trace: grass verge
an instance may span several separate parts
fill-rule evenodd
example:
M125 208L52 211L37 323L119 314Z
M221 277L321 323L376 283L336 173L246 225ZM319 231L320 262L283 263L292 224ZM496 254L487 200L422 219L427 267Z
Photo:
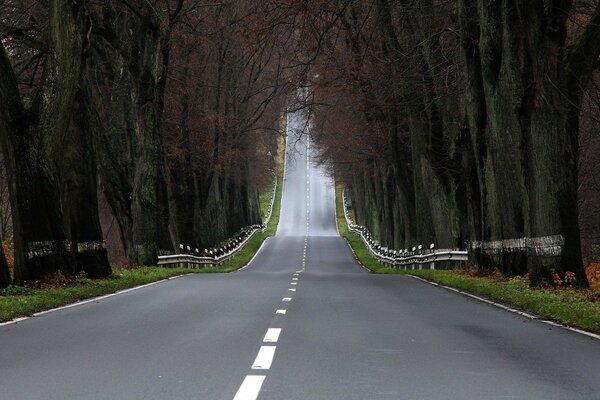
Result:
M443 285L452 287L490 299L566 325L593 332L600 333L600 290L577 290L566 288L530 288L527 279L522 277L508 278L497 275L483 277L474 275L467 270L411 270L407 271L386 267L380 264L367 248L360 236L349 231L344 215L342 200L342 185L336 185L336 214L340 235L348 241L359 262L374 273L385 274L411 274Z
M239 269L248 263L256 253L265 239L275 234L279 220L283 182L282 168L277 173L277 188L271 218L265 231L256 233L238 253L228 262L219 266L201 269L193 269L154 267L119 268L114 270L113 274L107 279L92 280L84 277L78 277L65 283L55 281L51 284L56 287L45 289L39 289L24 287L10 287L6 289L0 289L0 323L20 317L29 316L38 312L58 307L78 301L112 293L129 288L158 281L180 275L194 273L218 273L229 272ZM271 186L269 186L267 196L270 201ZM263 207L264 212L268 209L268 205Z

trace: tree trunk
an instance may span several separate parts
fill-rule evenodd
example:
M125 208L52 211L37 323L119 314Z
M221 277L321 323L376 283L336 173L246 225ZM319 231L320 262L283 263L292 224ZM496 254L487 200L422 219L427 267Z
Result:
M159 237L159 195L162 173L162 144L159 128L160 114L157 88L158 82L160 47L161 43L159 21L151 15L145 15L140 22L136 36L130 67L133 83L132 87L133 97L136 107L135 119L136 123L136 152L133 185L132 209L134 254L133 263L141 265L156 265Z
M0 288L4 288L10 285L11 281L8 266L4 252L2 246L0 246Z
M471 101L476 101L475 111L485 107L486 120L471 112L471 130L475 137L476 159L480 160L483 172L483 241L476 243L474 250L482 256L480 260L501 267L506 274L529 274L531 285L537 285L550 281L553 269L561 275L568 271L574 272L579 286L586 287L587 283L581 259L577 213L577 132L578 98L569 95L573 86L584 85L591 69L580 72L578 85L569 85L565 65L569 65L565 52L566 22L571 4L544 6L539 0L521 3L510 0L491 2L480 0L477 5L472 1L461 1L461 30L467 34L463 39ZM597 58L600 46L588 46L590 58ZM483 89L483 99L477 84L480 79ZM483 121L486 125L482 136L481 131ZM590 26L597 30L593 21Z
M85 271L88 276L95 278L108 276L111 272L99 220L98 209L96 159L94 131L90 126L93 111L86 77L84 52L87 28L87 20L83 7L68 1L56 0L51 2L50 23L50 36L55 55L47 65L49 89L45 96L46 102L42 118L42 132L48 144L48 159L53 159L53 165L59 180L62 209L71 251L76 261L76 272Z
M59 271L70 273L74 272L74 262L67 249L67 242L61 215L56 181L50 172L43 148L43 142L38 130L33 127L30 121L33 117L32 110L24 110L14 73L2 44L0 42L0 103L4 104L0 109L0 136L7 172L12 209L15 260L14 281L19 284Z

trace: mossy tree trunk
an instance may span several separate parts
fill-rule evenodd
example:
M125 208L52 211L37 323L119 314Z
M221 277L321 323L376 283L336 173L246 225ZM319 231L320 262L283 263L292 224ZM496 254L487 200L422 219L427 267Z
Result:
M7 166L13 218L15 249L15 282L20 283L59 271L71 274L83 270L93 277L107 276L111 271L107 259L98 218L94 140L87 126L87 110L89 106L85 77L86 17L83 3L63 0L53 0L48 3L49 11L47 58L43 81L25 110L14 73L4 50L0 45L1 90L0 95L7 106L2 117L2 145Z
M135 250L133 262L142 265L156 265L157 257L159 231L159 188L162 171L161 165L162 157L162 150L159 126L160 110L158 106L158 81L160 54L161 34L159 22L151 9L145 11L135 33L130 68L132 80L132 95L136 108L135 114L136 132L136 159L133 180L133 189L132 212L133 222L132 231Z
M577 205L578 116L581 96L600 51L600 11L597 7L586 29L569 50L566 45L567 19L573 3L569 1L546 4L542 1L518 2L506 0L494 2L460 1L460 23L462 27L470 100L473 110L470 115L471 128L482 170L483 226L482 240L503 245L488 246L487 250L478 249L484 256L482 261L501 267L506 274L529 273L531 285L537 285L549 280L552 269L561 274L570 271L574 273L580 286L587 286L580 253ZM509 240L523 238L522 242L514 243ZM485 109L485 119L480 113Z
M41 139L37 130L30 121L31 116L23 107L10 65L3 48L0 48L0 67L2 71L0 79L0 96L4 99L2 110L4 115L0 118L2 146L7 169L11 202L15 258L14 279L16 283L34 280L44 275L60 271L68 273L74 272L74 261L67 249L67 239L62 219L56 181L52 176L44 153L40 145Z
M58 179L62 210L70 248L76 262L74 272L85 271L92 278L105 277L111 273L98 215L96 156L94 130L90 128L93 106L89 91L89 83L86 77L86 52L87 40L86 33L90 28L83 6L79 3L55 0L50 2L50 40L54 51L48 62L47 69L47 89L44 95L44 103L40 127L46 143L47 158L52 161L54 172Z

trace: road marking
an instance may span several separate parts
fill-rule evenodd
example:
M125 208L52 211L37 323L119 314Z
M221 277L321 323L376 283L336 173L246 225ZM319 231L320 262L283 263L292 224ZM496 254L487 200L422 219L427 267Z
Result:
M297 290L294 288L290 288L287 290L294 292Z
M145 288L182 277L189 274L183 274L153 282L118 291L117 292L99 296L69 304L55 308L38 312L31 315L31 317L20 317L6 322L0 323L0 327L18 323L19 322L29 319L32 317L38 317L47 314L91 303L96 303L102 300Z
M283 309L279 309L277 310L276 310L275 314L283 314L285 315L287 310Z
M6 322L0 323L0 327L8 325L15 324L22 321L29 319L29 317L20 317Z
M543 319L536 315L527 313L481 297L447 286L432 282L418 276L407 274L411 277L434 286L440 287L474 299L509 312L514 313L529 319L536 320L542 323L558 327L580 334L587 336L594 339L600 340L600 335L579 329L571 327L552 321Z
M285 297L281 299L283 300L281 301L287 302L291 301L292 298L290 297Z
M293 285L297 285L297 282L292 282L289 284Z
M295 277L292 278L293 281L297 281L299 279Z
M245 377L233 400L256 400L265 379L265 375L249 375Z
M232 272L238 272L245 269L250 266L255 259L258 255L261 252L262 248L271 237L267 237L261 244L258 250L257 251L248 263L244 266Z
M254 369L261 369L265 370L270 369L272 363L276 348L276 346L261 346L257 356L251 368Z
M275 343L277 342L281 332L281 328L269 328L266 333L264 337L263 342Z

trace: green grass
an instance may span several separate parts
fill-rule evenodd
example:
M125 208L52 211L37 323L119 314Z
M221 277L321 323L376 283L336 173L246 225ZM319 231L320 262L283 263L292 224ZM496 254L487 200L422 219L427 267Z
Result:
M591 291L581 291L569 289L543 288L530 288L527 279L521 277L509 279L498 276L486 277L474 276L465 270L411 270L407 271L386 267L380 264L367 248L360 236L349 231L343 212L342 195L343 187L339 184L336 188L336 214L340 233L349 243L359 261L372 272L382 274L411 274L447 286L452 287L496 301L563 324L594 332L600 333L600 293Z
M24 294L9 294L16 289L12 288L6 296L0 295L0 321L6 321L18 317L27 316L37 312L57 307L77 301L118 291L124 289L164 279L189 272L189 270L152 267L141 267L130 269L118 269L107 279L96 280L78 278L75 285L69 287L49 289L20 289Z
M265 231L256 233L236 255L228 262L218 266L201 269L171 268L157 267L140 267L128 269L115 269L112 275L107 279L94 280L78 277L72 286L47 289L35 289L19 287L12 287L5 289L0 289L0 322L8 321L18 317L28 316L37 312L50 309L74 302L115 292L121 290L165 279L175 276L194 273L217 273L230 272L241 268L250 261L266 238L275 234L278 225L283 184L282 175L278 173L278 180L275 200L273 206L273 213ZM270 201L273 186L269 186L266 190L266 201ZM263 209L263 214L268 210L268 204Z

